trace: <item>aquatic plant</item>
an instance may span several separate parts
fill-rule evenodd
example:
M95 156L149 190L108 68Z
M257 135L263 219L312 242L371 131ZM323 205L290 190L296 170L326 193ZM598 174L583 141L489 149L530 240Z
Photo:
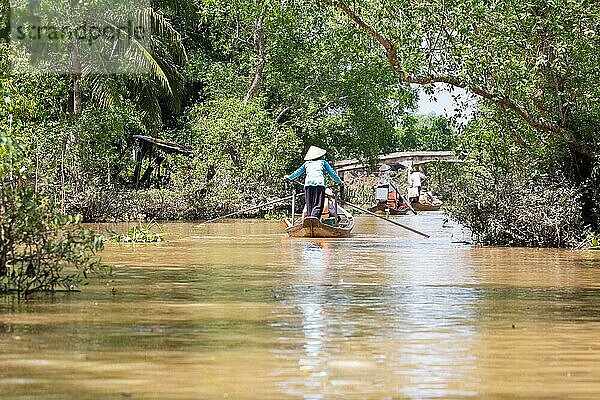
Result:
M274 210L270 211L264 215L264 219L270 221L279 221L287 216L290 212L289 210L287 213L284 211L277 211Z
M109 240L114 242L135 243L150 243L163 242L164 240L165 233L161 226L156 222L152 221L144 225L141 221L138 224L128 229L126 234L120 234L114 231L111 231L112 235ZM154 232L153 228L159 229Z
M592 249L600 249L600 233L593 232L589 232L586 240L584 245Z

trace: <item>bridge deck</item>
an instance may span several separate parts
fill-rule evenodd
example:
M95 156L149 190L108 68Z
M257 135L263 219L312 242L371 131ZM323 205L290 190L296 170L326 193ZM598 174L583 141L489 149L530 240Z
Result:
M455 162L461 162L453 151L414 151L410 152L397 152L379 156L378 166L384 163L393 166L401 164L407 167L436 161ZM355 170L367 169L369 166L356 159L350 159L339 161L334 163L334 168L340 173Z

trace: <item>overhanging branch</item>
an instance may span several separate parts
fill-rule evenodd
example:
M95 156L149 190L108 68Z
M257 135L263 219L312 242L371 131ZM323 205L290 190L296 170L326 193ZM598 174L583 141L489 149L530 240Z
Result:
M407 72L403 70L398 59L395 48L390 41L367 24L358 16L343 2L329 2L325 1L325 4L336 7L343 11L350 19L370 36L378 42L386 51L386 55L393 70L404 78Z
M343 2L336 2L324 1L325 4L340 9L346 16L384 48L385 52L393 71L400 75L404 82L422 85L438 83L444 83L456 87L466 89L477 95L513 111L529 124L532 128L548 132L560 137L572 150L589 157L595 156L595 152L588 146L575 140L571 132L555 123L537 117L532 114L510 97L496 95L490 90L482 86L472 85L455 76L443 74L419 75L409 74L402 66L394 46L389 40L364 21Z

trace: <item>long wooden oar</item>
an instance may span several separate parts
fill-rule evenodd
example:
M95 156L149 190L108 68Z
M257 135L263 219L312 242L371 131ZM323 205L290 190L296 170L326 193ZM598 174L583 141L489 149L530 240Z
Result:
M417 213L412 206L409 199L408 198L408 194L405 198L403 195L404 202L412 212L414 215L418 215Z
M369 215L371 215L396 225L427 238L431 237L430 236L424 233L412 228L389 219L381 216L362 208L355 205L347 201L344 203L356 209Z
M225 215L206 221L199 225L202 225L218 221L219 220L236 215L255 210L266 206L276 204L291 199L295 196L291 195L284 198L280 198L272 201L255 206L245 209L241 210ZM295 195L299 197L304 195L304 193L300 193L300 194Z

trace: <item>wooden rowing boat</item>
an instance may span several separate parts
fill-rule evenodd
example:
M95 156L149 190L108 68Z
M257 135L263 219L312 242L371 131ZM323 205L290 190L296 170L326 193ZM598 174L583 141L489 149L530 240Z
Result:
M435 205L425 203L417 202L412 202L411 204L414 210L417 211L437 211L441 208L441 204Z
M313 217L299 218L292 226L288 220L284 220L286 231L290 237L335 238L340 238L349 237L354 226L354 219L352 215L341 207L337 206L338 216L342 219L334 226L324 224L319 218Z
M375 197L376 205L368 209L368 211L381 215L403 215L407 214L409 210L408 206L404 202L404 198L399 193L397 188L388 177L387 180L375 187Z

